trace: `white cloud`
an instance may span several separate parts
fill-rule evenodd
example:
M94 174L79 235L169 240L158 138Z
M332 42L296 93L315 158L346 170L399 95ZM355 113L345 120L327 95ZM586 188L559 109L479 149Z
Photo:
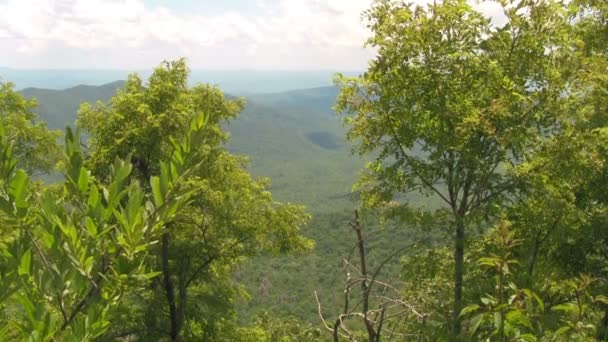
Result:
M49 67L149 67L158 63L157 58L171 58L182 55L187 56L193 66L201 68L340 69L364 68L372 52L363 48L363 43L369 34L361 19L361 13L370 6L372 0L256 0L260 11L254 14L229 11L217 15L177 12L165 7L147 5L141 0L8 0L0 4L0 52L12 66L29 67L36 58L43 60L42 65ZM59 50L64 51L64 57L58 58ZM89 56L83 61L82 54Z

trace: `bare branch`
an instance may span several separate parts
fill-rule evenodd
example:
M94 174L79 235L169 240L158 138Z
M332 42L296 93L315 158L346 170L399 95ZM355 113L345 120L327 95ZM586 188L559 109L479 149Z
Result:
M379 264L370 277L367 264L365 242L363 235L363 230L358 211L355 211L355 219L348 224L353 230L358 240L354 248L358 250L359 262L359 267L350 262L350 255L348 259L342 259L346 278L343 291L344 301L342 310L331 327L322 315L321 304L315 290L315 298L317 302L320 317L326 329L332 332L334 342L338 342L341 336L354 342L354 335L346 326L346 320L358 317L365 326L369 342L380 342L383 328L390 319L397 318L400 323L408 314L412 313L419 319L424 321L427 316L416 311L413 306L400 298L400 291L394 286L385 282L376 280L381 271L390 260L403 251L406 247L400 249L392 253ZM361 287L360 298L355 306L351 307L351 291L358 283ZM389 290L397 295L395 299L386 296L372 295L373 284L381 287L378 291L385 293ZM395 325L390 332L390 336L406 336L395 332ZM353 277L350 271L357 272L359 276ZM360 307L360 311L355 311Z

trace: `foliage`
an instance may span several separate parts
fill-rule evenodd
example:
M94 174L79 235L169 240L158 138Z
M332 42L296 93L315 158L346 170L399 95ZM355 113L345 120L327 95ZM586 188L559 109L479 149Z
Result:
M133 74L127 82L98 87L79 86L64 91L24 90L23 94L40 97L40 115L53 127L63 127L81 101L103 101L82 106L77 124L91 134L82 151L79 136L68 130L61 182L48 186L33 181L35 174L50 172L61 154L55 143L57 135L36 120L33 100L24 100L6 83L0 89L0 221L2 225L0 264L0 340L101 340L318 341L332 338L320 323L313 291L317 289L325 318L343 315L345 291L337 268L352 245L347 238L348 209L359 196L365 209L365 268L375 269L396 252L402 263L388 262L383 266L394 294L420 312L390 326L401 334L387 339L535 341L599 341L608 339L608 214L607 179L608 8L603 0L497 1L504 12L505 25L485 19L464 0L448 0L419 7L388 0L377 0L364 15L373 34L367 43L379 52L364 75L357 78L341 78L336 110L344 115L354 152L373 159L352 194L348 189L363 159L349 156L338 122L327 114L337 88L326 88L249 96L249 104L207 85L188 86L189 71L183 60L163 63L146 82ZM383 318L347 326L353 339L366 339ZM367 282L353 276L354 266L348 279L363 290L359 293L347 283L348 295L364 295ZM315 215L310 222L302 207L275 202L274 198L307 204ZM312 239L317 245L313 254L276 255L310 249ZM352 302L350 313L366 312ZM272 176L274 184L250 174ZM247 153L252 159L251 168L246 158L231 153Z
M529 289L519 289L513 281L513 275L519 262L513 256L513 251L521 242L512 230L509 222L503 221L489 232L485 241L494 247L495 252L489 256L482 257L478 261L478 266L492 273L495 279L492 293L485 293L480 298L481 303L469 305L462 310L461 316L470 316L468 323L468 334L478 339L491 339L499 341L536 341L536 333L543 330L537 321L544 311L544 303L540 297Z
M2 153L2 199L0 207L4 224L13 229L4 231L12 237L5 244L5 251L2 256L2 293L3 326L7 327L6 336L11 339L31 339L37 341L67 340L82 341L97 339L114 324L116 310L127 292L140 290L157 274L146 267L145 261L149 246L157 240L162 227L175 219L176 212L189 201L191 192L180 176L188 171L191 166L184 163L192 155L176 150L171 152L174 159L167 165L176 172L166 185L171 189L162 194L163 203L153 202L150 197L145 195L139 183L127 181L132 169L130 164L117 159L110 169L107 185L101 184L84 165L79 136L68 129L66 135L65 158L67 162L64 183L57 187L45 189L39 193L29 185L29 177L24 170L17 167L16 157L12 150L12 142L7 138L4 129L0 129L0 149Z
M18 166L25 169L29 173L48 173L52 171L58 161L61 151L57 141L60 135L60 131L52 131L48 129L46 124L38 121L37 115L33 112L36 105L36 100L27 100L18 93L14 91L12 83L0 83L0 120L6 132L6 137L13 145L15 157L18 162Z
M438 213L448 213L446 224L452 227L454 234L454 281L452 335L459 335L463 293L465 232L475 225L490 219L495 208L511 199L518 190L518 185L509 174L510 168L522 161L525 153L531 150L554 127L567 85L566 78L559 72L561 64L569 58L567 17L556 2L500 1L508 23L501 27L494 26L464 0L449 0L423 8L386 0L376 2L366 14L370 28L374 34L367 43L379 52L364 75L358 79L341 78L342 91L336 106L337 111L348 113L349 137L356 145L356 151L363 154L377 153L376 161L368 165L367 172L359 184L365 205L379 207L388 205L408 210L408 204L400 201L396 194L420 192L437 198L441 204Z
M235 117L243 106L243 100L226 99L219 89L204 85L189 88L187 84L188 70L183 60L165 63L154 71L146 85L135 75L130 77L123 90L110 100L110 105L82 105L78 123L90 132L90 164L96 175L105 175L112 159L129 157L135 169L132 179L145 179L151 177L151 188L144 190L153 197L156 205L162 205L161 199L168 188L166 179L176 173L164 163L171 158L169 152L173 150L188 152L192 149L198 151L193 171L184 177L194 192L188 206L179 212L177 220L164 227L160 244L155 246L148 262L151 268L163 275L153 281L143 300L134 299L128 303L133 315L140 318L134 326L116 327L116 334L133 331L131 335L145 337L149 332L155 336L166 331L172 341L184 337L209 339L216 335L227 316L221 312L230 307L237 290L231 290L230 271L246 257L263 253L282 253L310 248L311 243L299 235L299 229L308 219L301 206L274 202L267 188L267 179L253 180L244 167L245 160L230 154L222 145L229 137L220 124ZM187 145L181 145L175 140L187 131L189 122L198 115L204 115L198 133L188 137ZM164 306L167 315L149 313L161 311Z
M363 164L359 158L351 155L339 120L327 113L334 100L336 88L321 88L279 94L249 95L243 112L235 119L221 125L231 136L225 147L232 153L246 154L251 161L247 168L255 176L268 176L273 180L269 188L276 200L283 201L295 201L305 204L314 216L301 233L315 241L315 250L303 255L263 255L254 257L239 266L234 277L250 295L238 301L237 312L230 311L229 316L237 315L241 324L254 324L257 315L262 311L267 311L273 315L292 316L306 322L319 323L313 292L316 288L322 293L324 302L331 309L340 303L340 274L335 271L345 250L350 248L350 241L343 238L355 199L350 193L350 188ZM26 96L35 96L40 105L40 117L58 128L75 121L77 108L82 101L91 101L93 107L98 99L106 103L119 88L124 88L124 81L101 86L79 87L62 90L28 89L21 92ZM371 242L371 261L382 260L386 252L399 248L399 244L415 239L411 233L392 226L382 227L371 216L366 224L376 232ZM326 132L337 140L341 148L334 150L322 149L307 138L311 132ZM239 288L227 288L222 280L215 288L223 290L217 293L220 299L222 291L242 293ZM387 273L394 277L398 275L397 261L387 264ZM271 284L267 297L259 291L262 283ZM125 312L125 321L137 319ZM90 144L83 139L85 146Z

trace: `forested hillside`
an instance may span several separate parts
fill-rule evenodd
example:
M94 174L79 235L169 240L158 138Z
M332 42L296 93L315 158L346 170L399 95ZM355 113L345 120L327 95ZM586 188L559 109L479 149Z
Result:
M37 110L39 114L39 118L47 124L50 129L57 129L61 130L68 126L74 125L77 113L82 103L87 102L93 103L99 101L105 102L113 96L120 87L124 86L124 81L118 81L100 86L79 85L74 87L63 90L59 90L35 88L27 88L20 91L26 98L33 99L37 102Z
M325 289L333 304L338 302L342 274L337 266L352 243L348 238L348 221L356 204L356 195L351 192L351 187L364 163L361 158L351 155L343 126L331 109L336 100L337 87L326 87L279 93L247 96L245 108L238 118L225 126L231 137L227 145L229 150L236 154L249 156L251 173L271 180L270 189L278 200L306 204L313 216L312 220L303 230L303 234L317 242L313 251L290 257L260 257L253 260L236 273L235 278L243 281L250 293L255 294L264 289L263 293L239 304L244 323L264 312L292 316L309 323L315 323L318 319L313 294L315 290ZM125 85L118 81L101 86L80 86L63 90L36 89L30 88L20 91L25 97L37 99L40 118L54 129L74 124L80 104L87 102L106 101ZM406 231L391 229L375 238L379 258L404 243L413 240ZM394 259L389 273L395 278L398 274Z
M351 188L356 176L363 164L362 159L351 155L350 147L345 137L345 131L339 119L331 109L337 96L337 87L329 87L273 94L251 95L244 97L246 105L243 111L236 120L226 124L226 129L232 134L227 146L234 153L248 156L251 160L251 169L254 175L269 177L272 181L271 189L281 200L302 203L317 210L333 211L353 206L350 200ZM125 84L122 80L100 86L88 86L82 85L62 90L28 88L20 91L26 98L35 99L38 105L39 118L52 129L61 129L75 124L78 111L82 103L106 102ZM239 94L231 94L235 99Z
M0 83L0 340L12 341L456 341L608 341L608 37L608 5L600 1L498 1L502 22L489 19L466 0L445 0L420 7L390 0L378 0L362 15L372 33L366 44L378 53L360 76L336 74L335 86L265 93L227 93L213 84L193 82L186 60L164 61L149 75L130 74L127 79L99 86L80 85L62 90L27 88L18 92L11 83Z

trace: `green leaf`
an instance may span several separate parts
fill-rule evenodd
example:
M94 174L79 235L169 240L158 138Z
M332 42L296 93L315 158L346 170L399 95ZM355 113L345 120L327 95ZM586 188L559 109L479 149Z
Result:
M160 186L161 194L165 197L169 190L170 175L167 164L163 163L161 165Z
M3 341L8 341L9 339L10 326L8 325L7 325L2 328L0 328L0 340Z
M493 316L494 320L494 325L497 330L500 330L502 326L503 323L502 318L502 314L499 312L495 312Z
M96 209L98 206L100 202L100 198L99 189L93 184L89 192L89 196L87 202L87 206L91 209Z
M151 185L153 196L154 201L156 206L158 207L162 206L164 202L163 200L163 196L161 191L160 180L158 176L153 176L151 179Z
M98 230L96 225L93 220L89 217L86 217L85 222L85 226L87 230L87 231L93 238L97 237L98 233Z
M21 257L18 269L18 274L21 275L28 275L30 274L31 266L32 253L31 249L28 249Z
M538 340L537 337L532 334L523 334L519 336L518 336L520 340L531 342L536 342Z
M116 170L113 176L115 182L122 183L130 174L132 170L132 165L123 161L118 160L115 164L115 170Z
M528 289L523 289L524 294L528 297L530 298L534 298L536 301L542 312L543 311L544 313L545 308L544 301L534 292Z
M603 295L599 295L595 297L594 300L596 302L602 303L608 305L608 297Z
M473 336L479 327L484 317L484 314L479 314L472 317L470 323L470 334Z
M571 328L568 326L564 326L555 331L555 335L558 336L560 336L568 332Z
M522 312L517 310L513 310L513 311L508 312L506 316L507 321L514 325L517 324L522 325L530 329L532 329L532 325L528 317L525 316Z
M88 187L89 181L89 172L84 167L80 169L78 180L78 188L81 193L85 193Z
M570 314L578 314L579 310L578 306L572 303L564 303L566 304L561 304L553 306L550 310L564 312Z
M36 311L36 307L30 298L22 294L18 294L16 299L19 304L21 304L22 307L25 311L31 323L36 321L35 315Z
M478 264L481 265L491 267L495 267L496 265L496 260L492 258L487 257L483 257L478 260Z
M480 309L480 306L475 304L465 307L461 312L460 315L461 317L476 311Z
M493 298L487 297L483 297L479 299L481 300L481 301L484 305L488 306L486 305L490 305L496 302L495 301Z
M26 196L26 190L28 179L28 177L24 170L19 169L15 174L10 184L10 193L15 204L16 208L25 208L27 205L25 200Z
M123 229L128 232L130 227L128 220L125 217L120 211L116 210L114 212L114 216L117 220Z

